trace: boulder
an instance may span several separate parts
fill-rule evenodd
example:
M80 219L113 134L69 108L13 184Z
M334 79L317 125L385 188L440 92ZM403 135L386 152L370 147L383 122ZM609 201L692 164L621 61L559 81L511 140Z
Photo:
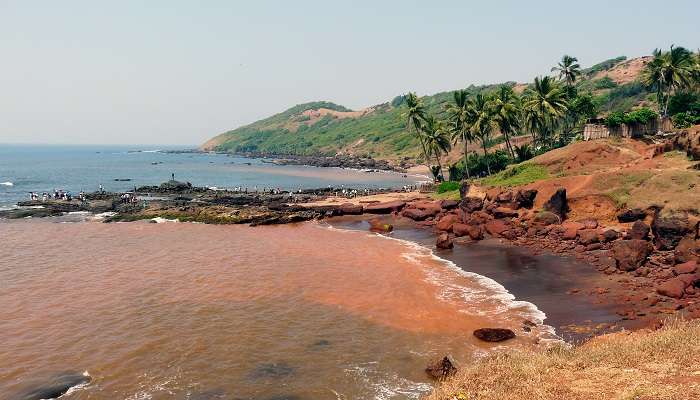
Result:
M370 226L370 230L374 232L388 233L389 232L393 231L393 225L387 223L381 219L379 218L373 218L369 220L368 221L368 222Z
M452 226L452 231L455 236L458 237L468 236L469 232L470 225L465 224L461 223L454 223Z
M653 249L651 245L648 241L637 239L631 239L627 240L621 240L614 242L611 250L612 256L616 261L618 269L625 271L632 271L642 266Z
M441 202L425 201L417 201L407 205L407 207L416 208L425 211L429 213L433 216L438 214L443 211L441 204Z
M572 222L568 221L562 224L562 228L563 230L561 235L562 239L567 240L576 240L578 233L578 231L584 228L584 225L578 222Z
M513 225L505 220L491 220L485 224L485 228L488 233L493 236L504 236L505 232L509 231Z
M483 209L483 199L476 197L470 197L472 196L463 198L459 205L459 207L467 213L472 213L479 210Z
M504 328L482 328L474 331L473 334L474 336L483 341L490 342L499 342L515 338L516 336L512 330Z
M375 203L366 205L364 208L364 212L372 214L388 214L393 212L397 212L405 207L406 203L402 201L390 201L392 202Z
M492 215L496 218L511 218L519 216L518 212L512 209L505 207L498 207L493 210L492 211Z
M697 262L693 260L694 261L689 261L684 263L678 264L674 266L673 271L676 275L687 274L691 274L696 272L698 267Z
M483 240L483 228L479 225L472 225L457 223L452 226L454 235L460 237L467 236L473 240Z
M437 230L441 231L445 231L447 232L452 231L452 225L455 223L460 222L460 221L459 217L455 214L448 214L439 220L437 224L435 226Z
M453 248L453 244L452 240L449 235L449 234L446 233L442 233L438 235L436 242L436 247L439 249L449 249Z
M649 226L641 220L636 220L633 224L629 231L628 230L627 238L632 239L636 239L647 240L649 235Z
M691 234L695 234L694 230L687 218L687 216L676 216L662 217L657 211L652 222L652 232L654 236L656 246L660 250L673 250L684 237Z
M568 211L568 206L565 188L559 188L550 198L543 206L543 210L551 212L559 216L562 221L566 219L566 215Z
M658 294L665 296L679 299L682 298L685 292L686 285L684 281L678 278L674 278L664 282L658 286L656 290Z
M340 210L342 214L349 215L359 215L363 213L363 206L360 204L345 203L340 206Z
M599 226L598 221L594 218L585 218L578 221L576 221L580 223L583 225L583 229L595 229Z
M537 189L520 189L515 195L513 200L517 205L518 208L525 208L529 209L533 206L535 198L537 194Z
M457 369L451 361L446 355L442 360L438 360L429 364L426 368L425 371L430 377L436 380L443 380L449 377L454 375L457 371Z
M562 220L560 216L552 212L548 211L541 211L534 216L533 223L544 226L556 224L560 224Z
M415 221L422 221L433 215L432 213L428 211L415 208L405 208L401 213L402 216L409 218Z
M599 232L595 229L582 229L578 231L578 242L585 246L595 243L599 243Z
M440 202L440 204L441 208L445 210L451 210L456 208L459 206L459 202L455 200L444 200Z
M601 233L600 237L601 241L606 242L607 242L613 241L617 239L622 235L617 230L613 229L606 229Z
M632 222L645 219L647 215L644 211L638 208L632 209L627 209L618 214L617 218L619 222L624 223Z
M700 262L700 240L695 239L691 237L686 237L680 240L674 251L674 257L676 261L680 263L693 260Z

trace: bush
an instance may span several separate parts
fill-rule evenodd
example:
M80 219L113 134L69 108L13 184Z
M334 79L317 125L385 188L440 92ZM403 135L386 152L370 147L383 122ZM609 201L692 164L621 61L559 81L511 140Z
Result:
M648 108L641 108L628 113L618 112L613 112L609 114L605 121L607 126L612 127L616 127L625 124L629 125L634 124L646 124L652 120L657 118L658 114L654 111Z
M450 192L451 191L459 190L460 184L459 182L455 181L446 181L439 184L437 190L438 193Z
M683 128L687 128L693 125L700 123L700 116L684 112L675 114L672 118L672 120L674 127L682 129Z
M504 169L514 161L505 150L497 150L488 154L488 161L491 172L495 173ZM473 177L486 176L488 170L486 162L487 158L482 155L476 154L470 154L468 160L468 164L470 176ZM456 181L466 178L466 172L464 168L464 160L461 160L449 167L450 179Z
M617 83L607 76L604 77L598 80L594 81L594 85L593 85L595 89L609 89L614 88L618 86Z
M700 96L695 93L682 92L673 95L669 100L668 109L668 113L672 116L681 113L688 113L700 115Z
M514 150L517 156L518 163L519 162L521 162L526 161L534 157L534 153L530 145L526 144L525 144L521 146L515 146Z

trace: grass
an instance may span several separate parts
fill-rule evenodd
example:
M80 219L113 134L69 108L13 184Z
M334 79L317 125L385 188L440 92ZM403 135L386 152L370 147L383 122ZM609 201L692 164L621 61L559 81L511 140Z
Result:
M430 197L436 200L460 200L460 194L458 189L456 190L446 191L441 193L437 193L437 192L430 195Z
M524 163L513 166L492 176L481 179L481 183L487 186L510 187L524 185L549 178L549 173L545 167L540 165L529 163Z
M456 376L439 385L427 399L432 400L534 400L581 400L586 399L655 400L700 398L700 321L676 321L657 331L626 332L598 337L580 346L570 348L559 346L543 352L516 352L502 353L463 364Z
M460 184L459 182L453 181L445 181L447 182L442 182L438 185L437 192L440 193L448 192L452 191L459 190Z
M599 190L610 197L612 199L620 206L624 206L628 204L632 198L632 192L641 186L655 174L649 171L641 171L643 172L625 173L621 173L598 180L596 185Z

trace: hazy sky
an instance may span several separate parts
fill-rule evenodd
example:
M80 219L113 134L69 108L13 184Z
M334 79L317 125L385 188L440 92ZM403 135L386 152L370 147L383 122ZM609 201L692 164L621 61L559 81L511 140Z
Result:
M584 67L618 55L639 56L674 43L695 49L700 47L700 1L496 1L492 0L468 1L261 1L60 1L0 0L0 142L49 143L197 144L218 133L251 122L303 102L326 99L355 109L387 101L411 89L422 95L477 84L511 80L530 81L534 75L545 74L565 52L578 57Z

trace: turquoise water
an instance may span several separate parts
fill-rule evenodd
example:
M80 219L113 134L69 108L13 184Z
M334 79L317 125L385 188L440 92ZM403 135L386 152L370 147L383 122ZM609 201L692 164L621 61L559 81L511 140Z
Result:
M176 180L188 181L197 186L232 188L238 186L261 189L269 187L295 190L302 188L338 187L367 188L394 188L420 181L423 177L384 172L370 173L345 169L302 166L279 166L263 162L259 159L249 159L219 154L177 154L163 153L158 150L176 150L172 147L106 146L21 145L0 145L0 207L7 207L29 198L29 192L52 192L55 188L76 193L82 191L96 191L101 183L107 191L126 191L142 185L156 185L169 179L174 172ZM115 181L115 179L130 179L130 181Z

